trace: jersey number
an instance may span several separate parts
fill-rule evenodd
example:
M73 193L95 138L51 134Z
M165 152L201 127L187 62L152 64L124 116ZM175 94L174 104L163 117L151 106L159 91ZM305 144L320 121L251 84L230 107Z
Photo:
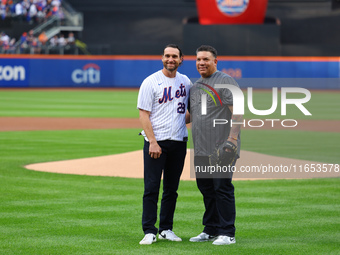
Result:
M178 106L177 111L177 113L184 114L185 112L185 103L178 103L179 108Z

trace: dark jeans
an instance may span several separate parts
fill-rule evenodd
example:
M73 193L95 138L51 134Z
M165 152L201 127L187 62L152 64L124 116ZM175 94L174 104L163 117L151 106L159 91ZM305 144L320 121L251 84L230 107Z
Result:
M231 237L235 237L235 220L236 212L235 205L234 188L231 178L196 178L198 188L202 194L205 207L205 212L203 218L204 232L210 235L226 235ZM196 156L194 160L195 165L209 165L209 161L208 157ZM235 166L236 159L233 164Z
M155 226L157 219L157 205L159 194L161 177L163 171L163 194L161 202L159 232L170 229L172 231L174 213L178 196L177 191L179 184L181 174L182 174L186 152L187 143L183 142L166 140L158 142L158 143L162 150L161 158L155 159L151 158L149 154L149 142L145 141L143 150L144 154L144 186L143 205L142 226L145 234L151 233L156 234L158 230Z

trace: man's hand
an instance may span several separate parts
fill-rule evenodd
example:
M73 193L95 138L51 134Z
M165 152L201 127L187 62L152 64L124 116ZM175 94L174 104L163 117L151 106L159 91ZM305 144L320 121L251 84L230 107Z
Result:
M149 149L149 155L154 159L158 159L162 153L161 147L158 145L157 141L152 141L154 142L150 142Z
M161 147L159 145L155 137L150 119L150 112L145 110L139 109L140 121L142 125L144 131L148 139L150 144L149 147L149 154L151 157L151 158L155 159L159 158L162 153Z
M209 162L210 166L217 166L215 165L222 166L227 166L231 165L234 161L237 153L237 146L235 145L231 142L228 141L216 147L212 154L210 155L209 156Z

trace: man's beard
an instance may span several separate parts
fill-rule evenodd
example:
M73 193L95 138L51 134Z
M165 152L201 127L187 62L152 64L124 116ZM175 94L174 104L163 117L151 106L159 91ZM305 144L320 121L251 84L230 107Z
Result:
M164 64L165 69L168 69L166 70L173 72L171 71L175 71L178 67L178 65L174 64L173 63L173 67L168 67L168 64Z

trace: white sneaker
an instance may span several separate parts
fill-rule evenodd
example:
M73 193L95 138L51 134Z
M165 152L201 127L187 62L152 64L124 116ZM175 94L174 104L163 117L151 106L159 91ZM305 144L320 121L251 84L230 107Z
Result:
M155 242L156 242L156 235L155 235L151 233L147 234L146 234L143 239L139 242L139 244L144 245L149 245Z
M217 237L216 236L212 236L207 234L204 232L202 232L202 233L195 237L190 238L189 241L194 242L199 242L212 241L216 240Z
M231 237L223 235L218 236L217 239L211 244L218 245L227 245L236 243L235 237Z
M174 232L171 230L163 230L159 235L159 239L166 239L172 241L182 241L182 239L180 237L176 236Z

